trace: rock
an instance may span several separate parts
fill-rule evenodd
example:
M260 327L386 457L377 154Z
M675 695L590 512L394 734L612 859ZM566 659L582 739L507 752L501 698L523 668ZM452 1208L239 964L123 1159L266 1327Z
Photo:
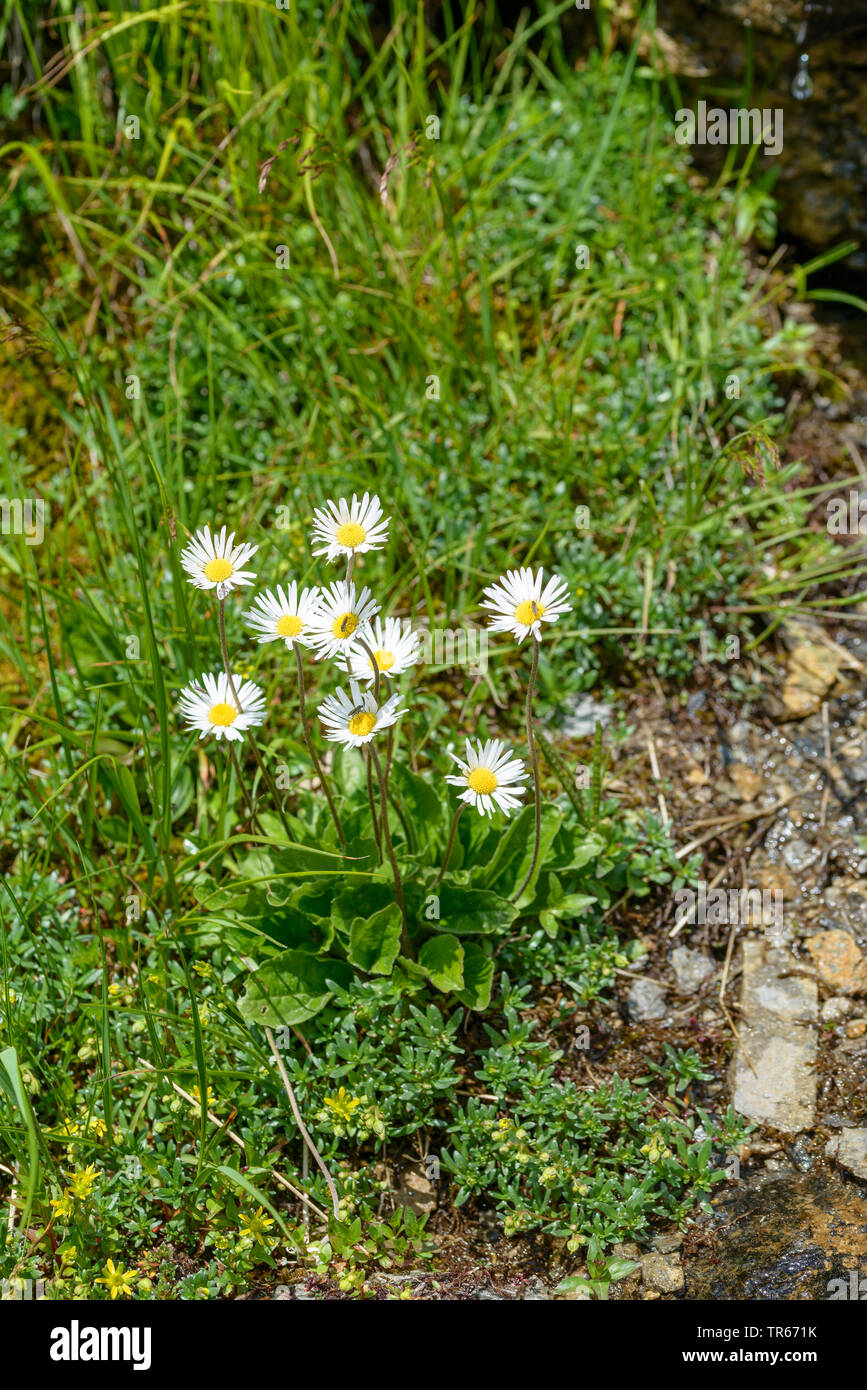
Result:
M658 982L652 979L639 978L632 985L627 996L626 1004L628 1015L634 1023L663 1017L666 1013L665 990Z
M834 1024L841 1022L852 1012L854 1005L851 999L841 996L833 996L824 1001L821 1007L820 1017L823 1022Z
M647 1287L660 1293L678 1293L684 1286L684 1276L679 1254L652 1253L641 1257L642 1280Z
M671 953L670 962L675 973L678 992L682 994L691 994L715 971L715 965L712 959L705 954L680 945Z
M851 932L853 939L867 947L867 883L863 876L863 870L859 869L859 876L842 875L834 879L828 886L824 895L825 901L839 919Z
M764 941L745 941L743 947L742 1017L740 1037L733 1064L733 1106L750 1119L790 1134L810 1128L814 1119L817 1085L815 1073L816 1048L817 986L813 980L789 972L796 963L787 951L773 949Z
M839 1134L832 1137L828 1142L825 1149L826 1156L834 1159L854 1175L867 1180L867 1128L843 1128Z
M640 1261L641 1253L639 1246L632 1242L617 1242L612 1247L612 1254L618 1258L633 1261Z
M791 1147L791 1158L796 1167L802 1172L809 1172L813 1166L814 1162L814 1157L807 1149L803 1138L799 1137Z
M399 1206L408 1207L417 1215L433 1211L437 1204L435 1188L428 1178L422 1165L418 1164L411 1164L402 1171L396 1193L396 1201Z
M781 844L780 851L784 862L795 872L802 872L816 864L821 859L821 849L817 846L812 846L799 836L795 836Z
M522 1301L551 1301L551 1294L539 1278L535 1278L528 1286L522 1295Z
M670 1254L680 1249L683 1244L684 1238L683 1234L676 1229L672 1231L661 1233L653 1238L652 1244L654 1251L663 1254Z
M836 993L843 994L857 994L867 990L867 962L850 935L842 930L826 930L808 938L804 943L814 963L821 983Z
M706 1242L685 1266L685 1297L690 1300L828 1300L833 1279L848 1278L848 1271L867 1262L867 1194L836 1176L817 1172L774 1176L760 1173L731 1185L713 1199L715 1240Z
M867 1031L867 1020L863 1019L856 1019L846 1024L844 1031L847 1039L856 1039L862 1037Z
M753 770L745 763L735 762L730 765L728 771L729 776L737 790L740 799L745 802L752 802L762 789L765 781L762 776Z
M841 657L835 650L805 639L798 642L789 655L786 675L782 692L783 705L790 716L803 717L817 711L839 675Z
M565 738L593 737L597 721L605 728L611 722L612 706L598 701L588 694L578 694L566 705L566 713L560 727L560 733Z

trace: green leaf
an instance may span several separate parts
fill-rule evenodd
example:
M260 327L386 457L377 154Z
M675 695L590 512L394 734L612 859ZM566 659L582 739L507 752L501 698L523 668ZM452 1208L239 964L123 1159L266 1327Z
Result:
M34 1114L22 1078L17 1054L14 1048L8 1047L0 1055L0 1088L17 1107L26 1132L28 1155L28 1170L24 1192L23 1213L21 1218L25 1231L32 1209L40 1172L38 1133Z
M463 967L464 988L458 992L458 998L469 1008L476 1011L481 1011L487 1008L490 1001L494 970L493 960L475 942L467 942L464 947L465 953Z
M535 837L534 810L531 806L526 808L510 824L506 833L501 839L490 863L480 876L489 889L496 884L498 894L508 898L526 878L532 857ZM557 807L549 804L542 807L540 847L538 859L532 879L523 891L518 907L526 906L533 900L536 883L553 841L562 825L563 812Z
M368 880L358 884L346 886L334 899L331 909L331 919L336 929L346 935L357 917L370 918L395 902L393 882L382 880Z
M273 958L252 975L238 1006L242 1016L250 1022L261 1026L276 1027L301 1023L318 1013L330 1001L333 991L330 981L345 989L352 980L352 968L346 962L321 958L299 950L290 949Z
M411 824L417 827L426 827L427 833L421 836L421 843L429 843L434 837L435 832L443 824L443 803L428 781L415 773L404 764L395 762L392 768L392 780L399 794L402 805L410 820Z
M555 1289L555 1293L560 1293L589 1291L591 1287L590 1283L586 1278L578 1276L571 1276L562 1279Z
M349 796L364 789L366 782L366 772L363 758L359 749L346 749L338 745L333 753L332 774L334 782L345 795Z
M442 934L432 938L423 945L419 953L418 964L432 982L443 991L460 990L464 985L463 966L465 952L463 947L456 937L446 934Z
M558 852L557 872L561 875L583 868L587 863L603 854L606 847L604 839L595 832L582 831L577 833L582 837L577 844L573 838L563 853L565 862L560 862L561 857Z
M351 924L350 929L348 957L351 963L367 973L389 975L400 949L401 929L401 915L398 906L393 902L368 918L356 917Z
M457 935L484 934L506 931L517 915L517 908L506 900L495 893L484 889L469 888L454 884L443 884L439 894L439 914L438 923Z
M277 874L328 873L343 874L346 866L341 855L298 844L283 846L274 856L274 866Z

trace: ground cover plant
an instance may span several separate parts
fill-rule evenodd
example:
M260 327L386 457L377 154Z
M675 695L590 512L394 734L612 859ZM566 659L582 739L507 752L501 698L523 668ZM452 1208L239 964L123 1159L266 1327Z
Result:
M855 562L808 526L811 490L777 460L783 401L775 379L805 360L807 328L770 330L761 309L799 278L750 265L744 248L768 209L741 173L708 192L675 142L657 68L604 45L576 68L564 57L557 8L523 19L504 45L493 7L392 8L186 4L133 11L115 1L38 24L16 3L1 18L26 53L27 76L2 97L7 181L0 260L23 268L5 288L1 456L7 498L37 499L44 509L1 536L0 671L3 693L0 1075L0 1276L45 1280L49 1297L213 1298L303 1272L364 1297L374 1274L438 1257L425 1217L395 1200L389 1165L409 1151L460 1210L492 1210L504 1233L550 1240L602 1296L624 1271L611 1246L694 1215L744 1131L736 1115L703 1107L701 1061L688 1051L656 1058L644 1077L588 1081L574 1024L642 948L611 910L690 875L659 819L629 812L604 789L605 733L579 743L561 734L576 696L648 671L678 680L728 641L758 642L777 604L830 604ZM555 1019L536 1008L551 980L568 999Z

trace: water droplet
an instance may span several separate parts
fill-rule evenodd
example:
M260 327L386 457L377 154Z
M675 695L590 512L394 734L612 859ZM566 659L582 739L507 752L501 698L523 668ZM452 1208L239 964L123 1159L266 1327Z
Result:
M809 71L809 55L805 53L800 55L798 70L793 80L791 90L794 97L798 100L805 100L811 97L813 90L813 83Z

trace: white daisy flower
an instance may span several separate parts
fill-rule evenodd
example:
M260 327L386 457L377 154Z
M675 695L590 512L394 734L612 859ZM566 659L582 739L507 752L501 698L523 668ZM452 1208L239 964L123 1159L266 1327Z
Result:
M370 589L365 587L357 595L355 584L342 581L333 584L326 590L321 591L318 609L311 619L309 644L316 649L317 660L347 654L356 649L359 636L368 641L370 635L369 622L379 612L379 606L373 599Z
M231 741L242 740L245 730L263 724L265 716L265 697L261 688L251 681L232 676L238 701L236 705L225 670L216 674L206 673L199 680L188 685L181 693L179 706L188 728L199 728L202 738L212 731L218 739L225 737Z
M218 535L212 536L209 527L205 526L186 547L181 553L180 560L195 587L202 589L216 588L218 599L223 600L235 586L251 584L256 574L242 568L258 549L257 545L244 544L234 545L234 533L227 535L227 529L224 525Z
M351 679L349 696L342 687L338 687L334 695L327 696L317 710L324 727L325 738L356 748L369 742L377 732L393 724L405 711L397 708L402 696L394 695L378 706L371 692L362 693L357 681Z
M382 547L387 540L389 518L382 518L382 508L378 497L365 492L360 502L354 493L350 505L344 497L335 502L328 499L324 508L314 509L313 541L325 543L313 551L314 555L326 555L329 561L337 560L341 555L352 556Z
M466 744L466 762L453 753L449 754L461 769L460 775L446 775L446 781L463 789L460 800L476 807L480 814L492 815L495 809L510 812L521 804L520 799L526 789L517 785L527 777L523 760L513 757L504 742L490 739L483 745L480 740L474 750L468 738Z
M490 610L495 615L488 630L511 632L521 643L531 632L537 641L541 641L541 622L555 622L560 615L571 610L571 604L567 602L568 588L564 580L555 574L542 589L543 569L539 569L534 577L531 567L507 572L496 584L489 586L484 590L485 598L480 607Z
M384 622L378 616L372 626L367 644L373 652L380 675L390 677L397 677L420 659L420 636L412 631L410 622L388 617ZM375 681L374 666L370 656L362 649L356 648L345 657L338 660L338 664L357 680Z
M297 583L292 581L285 592L282 586L257 595L251 607L243 616L244 622L256 632L259 644L283 639L287 648L291 649L297 643L307 645L310 640L311 623L318 611L320 596L318 588L305 588L299 592Z

